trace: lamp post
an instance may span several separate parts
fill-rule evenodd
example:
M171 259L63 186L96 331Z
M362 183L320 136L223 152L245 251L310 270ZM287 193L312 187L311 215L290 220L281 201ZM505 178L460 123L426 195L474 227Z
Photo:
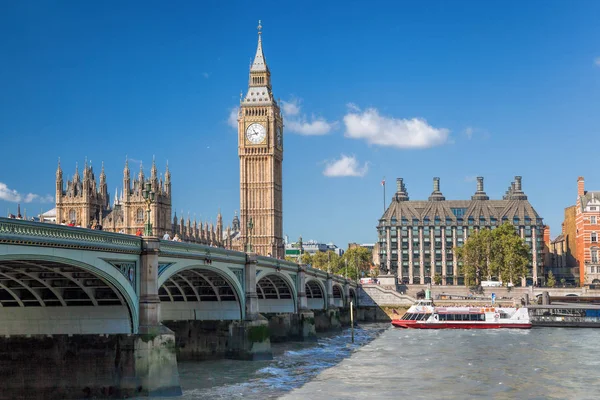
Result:
M300 235L298 244L299 248L298 259L298 264L301 264L302 262L302 255L303 247L302 238Z
M246 252L250 253L253 252L252 243L252 242L253 220L251 216L247 224L247 237Z
M146 208L147 220L145 225L145 229L144 236L152 236L152 231L151 216L150 214L151 210L150 206L154 203L155 199L155 192L152 190L150 182L146 182L144 190L143 189L142 194L146 204Z

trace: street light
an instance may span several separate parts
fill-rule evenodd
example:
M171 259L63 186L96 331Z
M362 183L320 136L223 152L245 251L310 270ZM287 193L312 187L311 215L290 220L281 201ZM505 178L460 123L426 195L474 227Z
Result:
M246 252L250 253L253 252L252 243L252 242L253 220L251 216L247 224L247 230L248 232L247 237Z
M301 264L302 262L302 257L303 245L302 238L300 235L298 243L299 248L298 259L298 264Z
M152 236L152 231L151 216L150 214L151 210L150 206L154 203L155 199L155 192L152 190L150 182L147 182L143 191L142 190L142 194L146 204L146 208L147 220L145 226L145 231L144 236Z

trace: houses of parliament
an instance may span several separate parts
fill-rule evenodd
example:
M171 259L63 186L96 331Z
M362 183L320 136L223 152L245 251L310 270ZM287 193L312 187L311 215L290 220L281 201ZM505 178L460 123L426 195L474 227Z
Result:
M171 174L167 165L164 176L159 178L156 165L153 161L149 177L145 176L141 163L139 172L133 177L127 160L124 167L121 193L116 193L111 204L103 165L97 182L92 165L86 159L81 176L77 167L73 176L65 184L60 161L56 172L56 222L85 227L101 226L106 231L133 234L144 227L146 219L146 202L143 195L144 187L149 184L156 197L150 208L153 236L163 237L166 233L179 236L182 241L198 243L244 251L249 247L258 254L280 258L284 258L285 246L283 237L282 216L283 117L279 106L272 93L271 76L262 48L262 27L259 20L257 49L250 69L247 94L241 98L238 116L238 153L240 161L240 219L236 213L230 226L224 227L220 211L217 217L216 225L194 221L172 214L172 201Z

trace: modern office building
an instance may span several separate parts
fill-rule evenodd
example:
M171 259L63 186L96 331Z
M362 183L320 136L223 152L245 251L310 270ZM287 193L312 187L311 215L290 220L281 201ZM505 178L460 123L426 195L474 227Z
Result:
M378 227L379 255L379 266L381 274L395 274L402 283L431 283L435 275L440 275L443 284L458 285L464 284L464 278L461 272L461 264L457 259L454 248L461 246L472 233L485 228L494 229L506 222L513 224L531 249L531 261L526 283L542 284L544 277L543 268L544 264L543 243L545 226L542 219L531 205L522 189L522 179L517 175L501 200L490 200L484 190L484 182L482 177L478 177L476 191L470 200L446 200L440 189L440 179L436 177L433 181L433 191L427 200L411 200L401 177L397 179L397 189L389 206L379 221Z

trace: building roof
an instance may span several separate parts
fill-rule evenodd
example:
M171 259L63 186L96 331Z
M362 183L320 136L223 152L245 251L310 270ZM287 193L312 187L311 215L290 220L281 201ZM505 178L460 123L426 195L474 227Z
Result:
M579 201L580 205L582 211L589 203L600 205L600 192L594 191L586 191L584 195L580 197Z
M522 220L530 219L533 225L542 225L541 218L529 202L524 194L520 189L520 178L516 189L501 200L489 200L483 189L483 179L478 181L478 188L471 200L441 200L439 188L439 180L434 182L434 191L429 200L410 200L402 180L398 185L399 191L395 194L390 205L384 213L381 219L389 221L394 217L398 223L403 219L407 219L412 226L412 219L418 219L420 224L426 219L432 221L436 219L443 221L450 218L455 224L459 217L465 221L470 218L478 220L482 218L488 222L493 218L497 221L504 219L511 221L516 217Z

